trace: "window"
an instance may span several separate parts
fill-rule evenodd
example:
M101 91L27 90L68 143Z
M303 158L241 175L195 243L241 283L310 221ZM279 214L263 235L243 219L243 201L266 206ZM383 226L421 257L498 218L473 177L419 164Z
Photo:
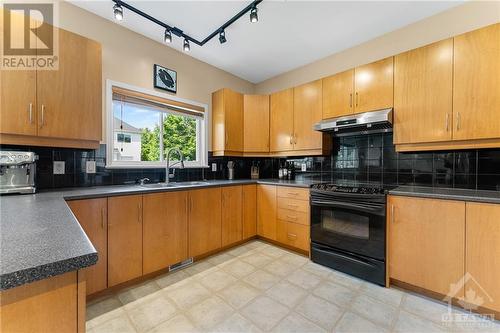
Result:
M109 138L107 148L108 152L107 167L164 167L167 151L172 148L179 148L183 154L186 167L201 167L207 164L206 106L192 102L188 103L180 99L166 98L155 92L144 92L139 89L134 91L128 87L117 86L108 81L108 93L112 96L108 102L108 128ZM180 158L176 154L172 154L171 158L174 162Z

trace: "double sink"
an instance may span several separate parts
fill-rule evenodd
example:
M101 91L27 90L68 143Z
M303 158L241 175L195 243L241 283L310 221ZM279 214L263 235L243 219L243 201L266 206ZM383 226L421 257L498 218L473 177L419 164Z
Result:
M140 185L140 186L148 188L171 188L182 187L197 186L201 186L210 184L209 182L199 181L191 181L193 182L187 181L189 182L178 182L160 183L156 183L144 184Z

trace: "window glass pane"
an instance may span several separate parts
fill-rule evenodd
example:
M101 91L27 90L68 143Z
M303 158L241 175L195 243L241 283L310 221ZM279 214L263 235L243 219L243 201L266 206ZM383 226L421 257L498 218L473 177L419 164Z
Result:
M161 113L154 110L136 105L113 100L113 112L114 116L113 123L114 138L113 147L113 161L160 161L160 130L159 126Z
M179 148L182 152L186 161L195 161L197 158L197 120L193 117L174 114L165 114L163 124L163 141L165 156L168 150L174 147ZM177 154L172 154L171 159L174 160L179 160Z

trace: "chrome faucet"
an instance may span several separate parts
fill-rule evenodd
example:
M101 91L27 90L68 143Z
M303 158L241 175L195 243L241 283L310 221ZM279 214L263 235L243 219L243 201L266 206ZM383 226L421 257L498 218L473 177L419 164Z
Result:
M170 167L179 163L181 164L181 168L184 168L184 158L183 154L179 148L173 147L175 148L170 148L167 153L166 165L165 172L166 173L165 178L165 184L169 184L169 179L174 177L175 175L175 168L173 174L170 174ZM170 156L173 151L178 153L180 160L181 161L176 162L171 165L170 164Z

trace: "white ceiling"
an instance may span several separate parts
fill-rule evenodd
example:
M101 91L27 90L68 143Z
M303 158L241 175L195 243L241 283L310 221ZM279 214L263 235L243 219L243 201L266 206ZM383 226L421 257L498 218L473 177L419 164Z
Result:
M221 45L216 37L202 47L192 44L189 55L252 82L257 83L327 56L344 50L460 4L463 1L279 1L265 0L258 6L259 22L250 24L248 13L226 30L227 43ZM189 35L199 40L203 39L234 15L248 5L250 1L125 1L165 23L179 28ZM134 31L159 42L163 42L163 29L124 8L124 19L120 24ZM112 8L113 4L111 0L89 1L71 0L75 5L113 21ZM174 42L168 46L182 51L182 40L174 36Z

